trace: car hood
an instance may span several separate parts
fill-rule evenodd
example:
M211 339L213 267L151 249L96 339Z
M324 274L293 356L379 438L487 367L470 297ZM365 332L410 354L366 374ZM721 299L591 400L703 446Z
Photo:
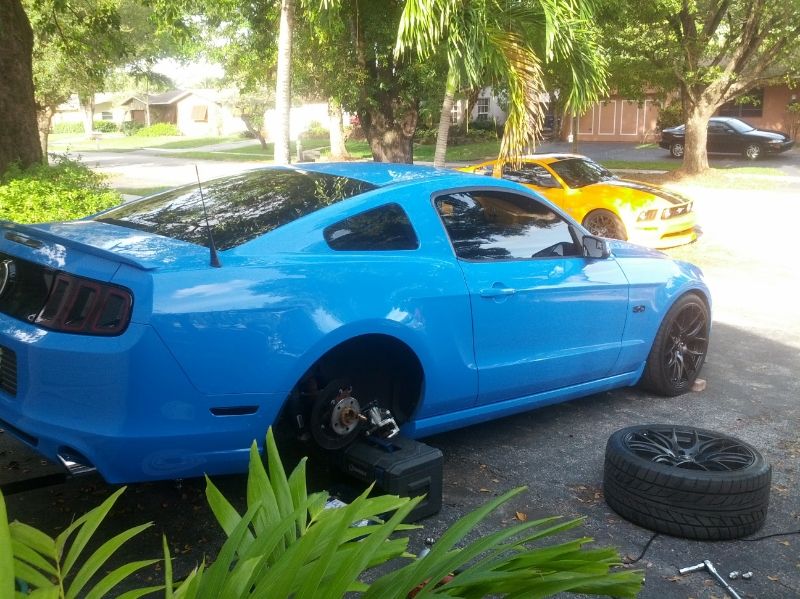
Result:
M605 188L612 191L619 188L632 189L646 193L665 200L673 205L685 204L688 200L674 193L670 192L658 187L635 181L623 179L610 179L592 185L593 188Z
M778 140L779 141L787 141L791 138L783 133L775 131L756 129L743 133L744 137L766 141Z
M206 247L138 230L90 220L25 225L3 223L3 227L14 231L32 243L44 243L55 247L62 246L68 251L89 254L147 270L172 267L189 268L207 266L209 262L209 251Z

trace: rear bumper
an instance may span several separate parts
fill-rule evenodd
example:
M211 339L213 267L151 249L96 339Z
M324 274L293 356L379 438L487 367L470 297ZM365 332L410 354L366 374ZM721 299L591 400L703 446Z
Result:
M0 314L0 345L14 352L16 359L16 393L0 387L0 426L50 460L63 463L58 457L72 457L77 462L96 469L108 482L116 483L179 478L245 471L249 447L255 439L260 445L283 400L263 394L204 395L193 386L150 326L132 324L126 333L118 337L102 338L47 332Z

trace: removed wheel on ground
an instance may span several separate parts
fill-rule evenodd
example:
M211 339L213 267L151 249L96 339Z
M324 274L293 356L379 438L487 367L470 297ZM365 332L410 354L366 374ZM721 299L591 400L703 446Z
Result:
M756 449L742 441L721 433L682 425L653 424L628 427L612 434L607 443L604 472L604 493L607 504L622 517L645 528L674 536L702 540L733 539L749 535L760 529L766 519L771 479L771 467Z

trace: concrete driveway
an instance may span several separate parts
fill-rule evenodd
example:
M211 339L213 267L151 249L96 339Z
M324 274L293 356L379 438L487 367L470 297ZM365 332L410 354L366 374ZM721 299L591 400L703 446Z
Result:
M411 551L419 551L426 536L439 537L455 520L484 501L511 488L524 485L529 490L484 523L481 533L508 525L519 511L531 518L553 515L586 518L578 533L594 537L600 545L618 546L623 556L637 557L653 534L623 520L608 508L602 497L603 445L614 430L633 424L656 423L692 424L738 436L759 448L773 466L771 504L766 524L759 536L800 530L800 404L800 311L797 306L800 289L796 256L796 223L800 221L800 202L795 194L781 189L733 190L684 186L683 191L695 198L706 233L697 243L668 252L703 266L714 294L714 330L703 376L709 383L705 391L665 400L630 388L602 394L430 438L428 442L444 451L444 509L424 522L424 530L411 532ZM700 542L658 535L636 567L643 568L647 580L640 597L651 599L712 599L726 596L704 572L678 577L676 569L710 559L724 575L733 570L754 572L752 580L732 582L742 598L800 598L800 536L795 534L754 541ZM194 480L177 487L169 482L130 486L105 526L107 538L128 526L152 520L156 525L125 551L128 560L159 556L162 531L169 537L179 575L219 549L223 536L205 504L202 481ZM94 506L114 490L95 476L8 496L9 515L54 533L64 528L75 516ZM0 483L22 480L54 470L7 435L0 433ZM220 479L220 487L238 507L244 502L245 480L241 475ZM345 495L352 489L322 469L315 474L315 481L335 481Z

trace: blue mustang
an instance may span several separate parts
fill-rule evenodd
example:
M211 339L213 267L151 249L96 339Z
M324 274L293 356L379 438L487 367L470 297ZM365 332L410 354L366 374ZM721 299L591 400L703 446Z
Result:
M109 482L129 482L245 471L249 445L271 426L327 449L342 448L365 430L393 433L396 423L405 434L417 438L581 396L639 383L658 394L676 395L690 388L704 361L710 326L710 297L699 268L648 249L594 237L549 202L516 183L451 171L395 164L355 163L266 168L197 186L181 188L131 202L84 220L28 226L0 223L0 426L48 457L76 471L96 468Z

